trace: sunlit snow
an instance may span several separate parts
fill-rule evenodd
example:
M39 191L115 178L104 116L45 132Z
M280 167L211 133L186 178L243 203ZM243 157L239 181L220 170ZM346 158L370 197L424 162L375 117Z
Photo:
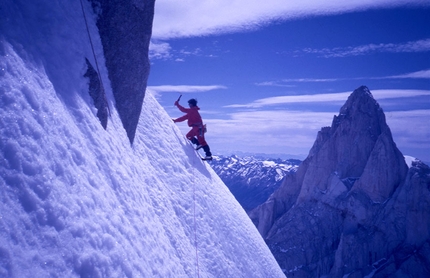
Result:
M106 131L102 128L88 92L84 58L91 56L78 1L18 1L6 0L7 4L0 9L0 15L8 24L0 28L5 37L0 40L0 277L283 277L282 272L249 218L207 162L202 162L184 137L152 95L147 93L133 146L131 146L115 109L102 56L98 57L112 113ZM89 26L96 42L96 53L102 53L94 22ZM92 12L86 2L87 13Z
M417 159L414 157L405 155L404 157L405 161L409 168L413 167L412 166L412 162L416 161Z

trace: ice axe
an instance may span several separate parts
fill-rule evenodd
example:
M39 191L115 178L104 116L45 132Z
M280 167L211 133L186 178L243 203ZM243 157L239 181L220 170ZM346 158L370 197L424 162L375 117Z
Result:
M182 93L177 100L178 104L182 96Z

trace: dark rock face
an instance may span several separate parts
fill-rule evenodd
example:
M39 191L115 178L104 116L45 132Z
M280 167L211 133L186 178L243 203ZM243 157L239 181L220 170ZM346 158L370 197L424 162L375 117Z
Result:
M149 44L152 32L152 26L154 11L155 0L91 0L94 10L99 16L97 21L106 60L106 64L118 112L129 139L132 144L133 142L138 121L140 115L148 79L150 67L148 55Z
M430 173L427 166L417 162L409 170L402 155L394 143L383 112L366 87L360 87L352 93L338 115L334 117L331 127L322 128L307 158L299 167L296 173L291 173L277 191L273 193L269 200L250 213L251 217L281 266L288 277L317 277L325 275L336 277L347 275L354 277L361 277L372 274L376 277L382 277L388 275L429 275L430 206Z
M89 59L85 59L87 66L87 72L83 75L89 79L89 93L93 100L95 106L97 110L97 116L104 129L108 128L107 127L108 117L108 102L107 104L105 93L101 84L100 79L97 73L94 68L88 60Z

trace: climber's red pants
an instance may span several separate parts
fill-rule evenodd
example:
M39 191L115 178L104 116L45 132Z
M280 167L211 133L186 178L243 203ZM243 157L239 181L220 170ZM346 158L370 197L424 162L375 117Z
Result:
M206 141L205 142L203 127L197 126L193 126L191 130L186 134L187 139L191 140L191 142L194 137L198 137L197 138L198 141L201 146L205 146L208 145Z

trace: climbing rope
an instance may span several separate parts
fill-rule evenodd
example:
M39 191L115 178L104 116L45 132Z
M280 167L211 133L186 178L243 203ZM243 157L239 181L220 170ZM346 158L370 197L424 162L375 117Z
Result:
M111 115L111 113L109 105L107 101L105 92L104 87L100 73L100 71L97 58L95 52L89 29L89 28L85 12L82 0L80 0L81 7L85 23L89 39L92 51L96 66L97 70L97 72L100 82L102 93L103 96L107 106L109 114L110 117Z
M193 186L193 202L194 226L194 236L195 236L194 240L195 244L196 262L196 276L199 277L200 277L199 273L199 269L198 250L197 231L196 212L196 181L195 170L196 158L197 156L195 155L193 159L193 175L194 179ZM192 143L191 146L192 147L193 147Z

